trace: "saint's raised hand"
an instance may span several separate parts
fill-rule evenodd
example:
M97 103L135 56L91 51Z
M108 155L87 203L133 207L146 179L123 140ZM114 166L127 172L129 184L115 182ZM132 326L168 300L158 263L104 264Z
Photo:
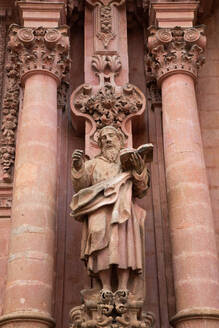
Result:
M72 157L72 167L77 170L80 170L84 163L84 152L83 150L79 150L77 149L73 152Z
M136 152L131 155L131 160L133 168L138 174L141 174L143 172L145 163L144 162L144 161L140 155Z

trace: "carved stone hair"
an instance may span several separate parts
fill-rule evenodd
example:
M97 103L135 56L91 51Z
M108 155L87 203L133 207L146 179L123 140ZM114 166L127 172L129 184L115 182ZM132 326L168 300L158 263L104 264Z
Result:
M101 140L102 132L107 129L113 130L117 135L120 140L121 146L121 148L124 148L125 146L125 136L121 130L114 127L115 126L108 125L110 126L106 126L101 129L99 133L98 140L98 145L101 149Z

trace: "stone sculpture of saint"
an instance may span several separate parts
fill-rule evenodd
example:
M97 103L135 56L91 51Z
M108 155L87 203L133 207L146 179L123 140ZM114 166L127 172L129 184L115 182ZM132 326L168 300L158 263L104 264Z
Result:
M135 198L142 198L145 194L149 185L149 181L148 172L143 158L136 152L131 155L132 169L123 173L120 161L120 152L124 147L124 136L121 131L112 126L108 126L101 129L99 135L98 144L100 148L100 154L91 160L86 160L82 150L75 150L72 156L72 179L75 192L70 206L72 211L71 214L76 220L83 222L83 227L81 249L81 257L85 262L89 274L93 277L97 278L101 283L102 289L112 291L112 271L117 277L117 290L130 290L128 282L142 274L143 266L143 231L145 211L137 205Z

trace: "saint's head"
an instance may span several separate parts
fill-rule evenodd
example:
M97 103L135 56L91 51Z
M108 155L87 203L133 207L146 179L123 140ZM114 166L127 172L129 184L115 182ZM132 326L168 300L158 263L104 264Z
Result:
M100 130L98 140L98 144L101 150L102 155L110 161L115 161L119 158L118 157L120 151L124 146L124 142L125 138L122 132L118 129L112 126L106 126Z

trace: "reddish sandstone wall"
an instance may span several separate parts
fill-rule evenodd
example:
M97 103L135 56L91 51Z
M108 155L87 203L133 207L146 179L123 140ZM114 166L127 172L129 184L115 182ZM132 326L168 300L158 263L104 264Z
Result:
M216 1L212 16L203 22L207 27L207 37L206 62L200 72L197 87L197 95L200 117L200 121L206 165L213 211L213 214L215 222L215 226L217 237L217 245L219 251L219 36L219 5Z

